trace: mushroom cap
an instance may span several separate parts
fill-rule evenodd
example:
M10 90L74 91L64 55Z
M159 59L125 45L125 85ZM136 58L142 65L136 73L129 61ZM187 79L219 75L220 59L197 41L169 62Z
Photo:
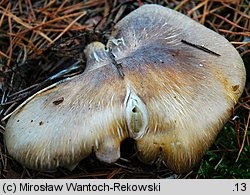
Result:
M98 159L110 163L116 161L120 156L120 145L123 140L129 137L135 140L139 157L143 162L152 163L159 158L171 169L179 173L187 171L198 161L209 147L224 124L229 119L232 110L244 88L246 74L241 57L235 49L225 38L182 14L170 9L157 5L144 5L129 14L117 24L107 45L108 51L101 43L95 42L90 44L84 51L88 59L86 71L82 74L53 85L35 94L18 107L11 116L7 124L5 134L6 145L9 153L26 167L42 170L52 170L60 166L72 169L77 165L79 161L87 156L94 150ZM120 70L125 76L118 74Z

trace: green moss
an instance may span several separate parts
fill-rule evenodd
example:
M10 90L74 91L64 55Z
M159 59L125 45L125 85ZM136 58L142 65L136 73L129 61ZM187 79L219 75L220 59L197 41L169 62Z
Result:
M250 155L250 146L245 142L243 149L237 161L237 158L240 150L240 146L238 144L236 132L233 125L229 123L227 123L219 134L216 141L211 148L206 154L203 158L199 166L194 169L194 172L198 178L209 178L214 179L233 178L237 178L241 179L246 178L250 178L250 161L249 163ZM241 144L244 136L244 132L240 132L240 136ZM250 134L249 130L247 134Z

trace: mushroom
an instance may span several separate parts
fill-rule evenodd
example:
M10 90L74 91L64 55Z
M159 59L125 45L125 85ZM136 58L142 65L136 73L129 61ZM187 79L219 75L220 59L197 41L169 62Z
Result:
M120 156L120 143L127 138L131 138L135 140L138 156L143 162L151 164L160 158L168 167L178 173L186 172L192 168L208 149L225 123L230 117L233 108L244 89L245 79L245 70L241 57L235 49L224 37L194 21L188 17L171 9L157 5L145 5L132 12L123 19L117 23L106 46L98 42L92 43L86 47L85 54L88 60L86 69L82 74L52 85L35 94L19 106L12 114L6 126L5 141L9 154L26 167L39 170L53 170L60 166L71 170L84 158L94 151L99 160L110 163L115 162Z

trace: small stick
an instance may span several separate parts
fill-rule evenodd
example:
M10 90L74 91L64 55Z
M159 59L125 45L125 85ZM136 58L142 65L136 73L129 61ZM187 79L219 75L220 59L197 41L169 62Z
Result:
M204 47L205 46L202 46L195 44L189 42L184 40L181 40L181 42L188 45L201 50L208 53L218 56L222 56L221 55Z
M122 65L121 64L116 62L114 54L112 52L112 48L110 47L108 47L109 58L110 57L112 61L113 66L114 64L115 66L116 67L119 74L123 79L125 75L122 70Z

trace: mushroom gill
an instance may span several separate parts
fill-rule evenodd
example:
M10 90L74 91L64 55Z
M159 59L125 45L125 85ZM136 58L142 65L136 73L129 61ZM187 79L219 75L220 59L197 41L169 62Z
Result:
M244 88L245 80L245 71L243 62L235 49L225 38L178 12L158 5L144 5L131 13L116 24L106 48L102 43L97 42L91 43L85 50L85 54L88 59L86 71L82 74L53 85L35 94L18 107L11 116L7 124L5 134L5 141L9 154L26 167L41 170L52 170L60 166L72 169L84 158L94 150L98 159L109 163L114 162L120 157L120 145L123 140L130 137L134 139L136 143L139 157L144 163L152 163L159 158L167 164L169 168L179 173L187 171L199 160L209 147L224 124L230 117L230 110L234 107Z

